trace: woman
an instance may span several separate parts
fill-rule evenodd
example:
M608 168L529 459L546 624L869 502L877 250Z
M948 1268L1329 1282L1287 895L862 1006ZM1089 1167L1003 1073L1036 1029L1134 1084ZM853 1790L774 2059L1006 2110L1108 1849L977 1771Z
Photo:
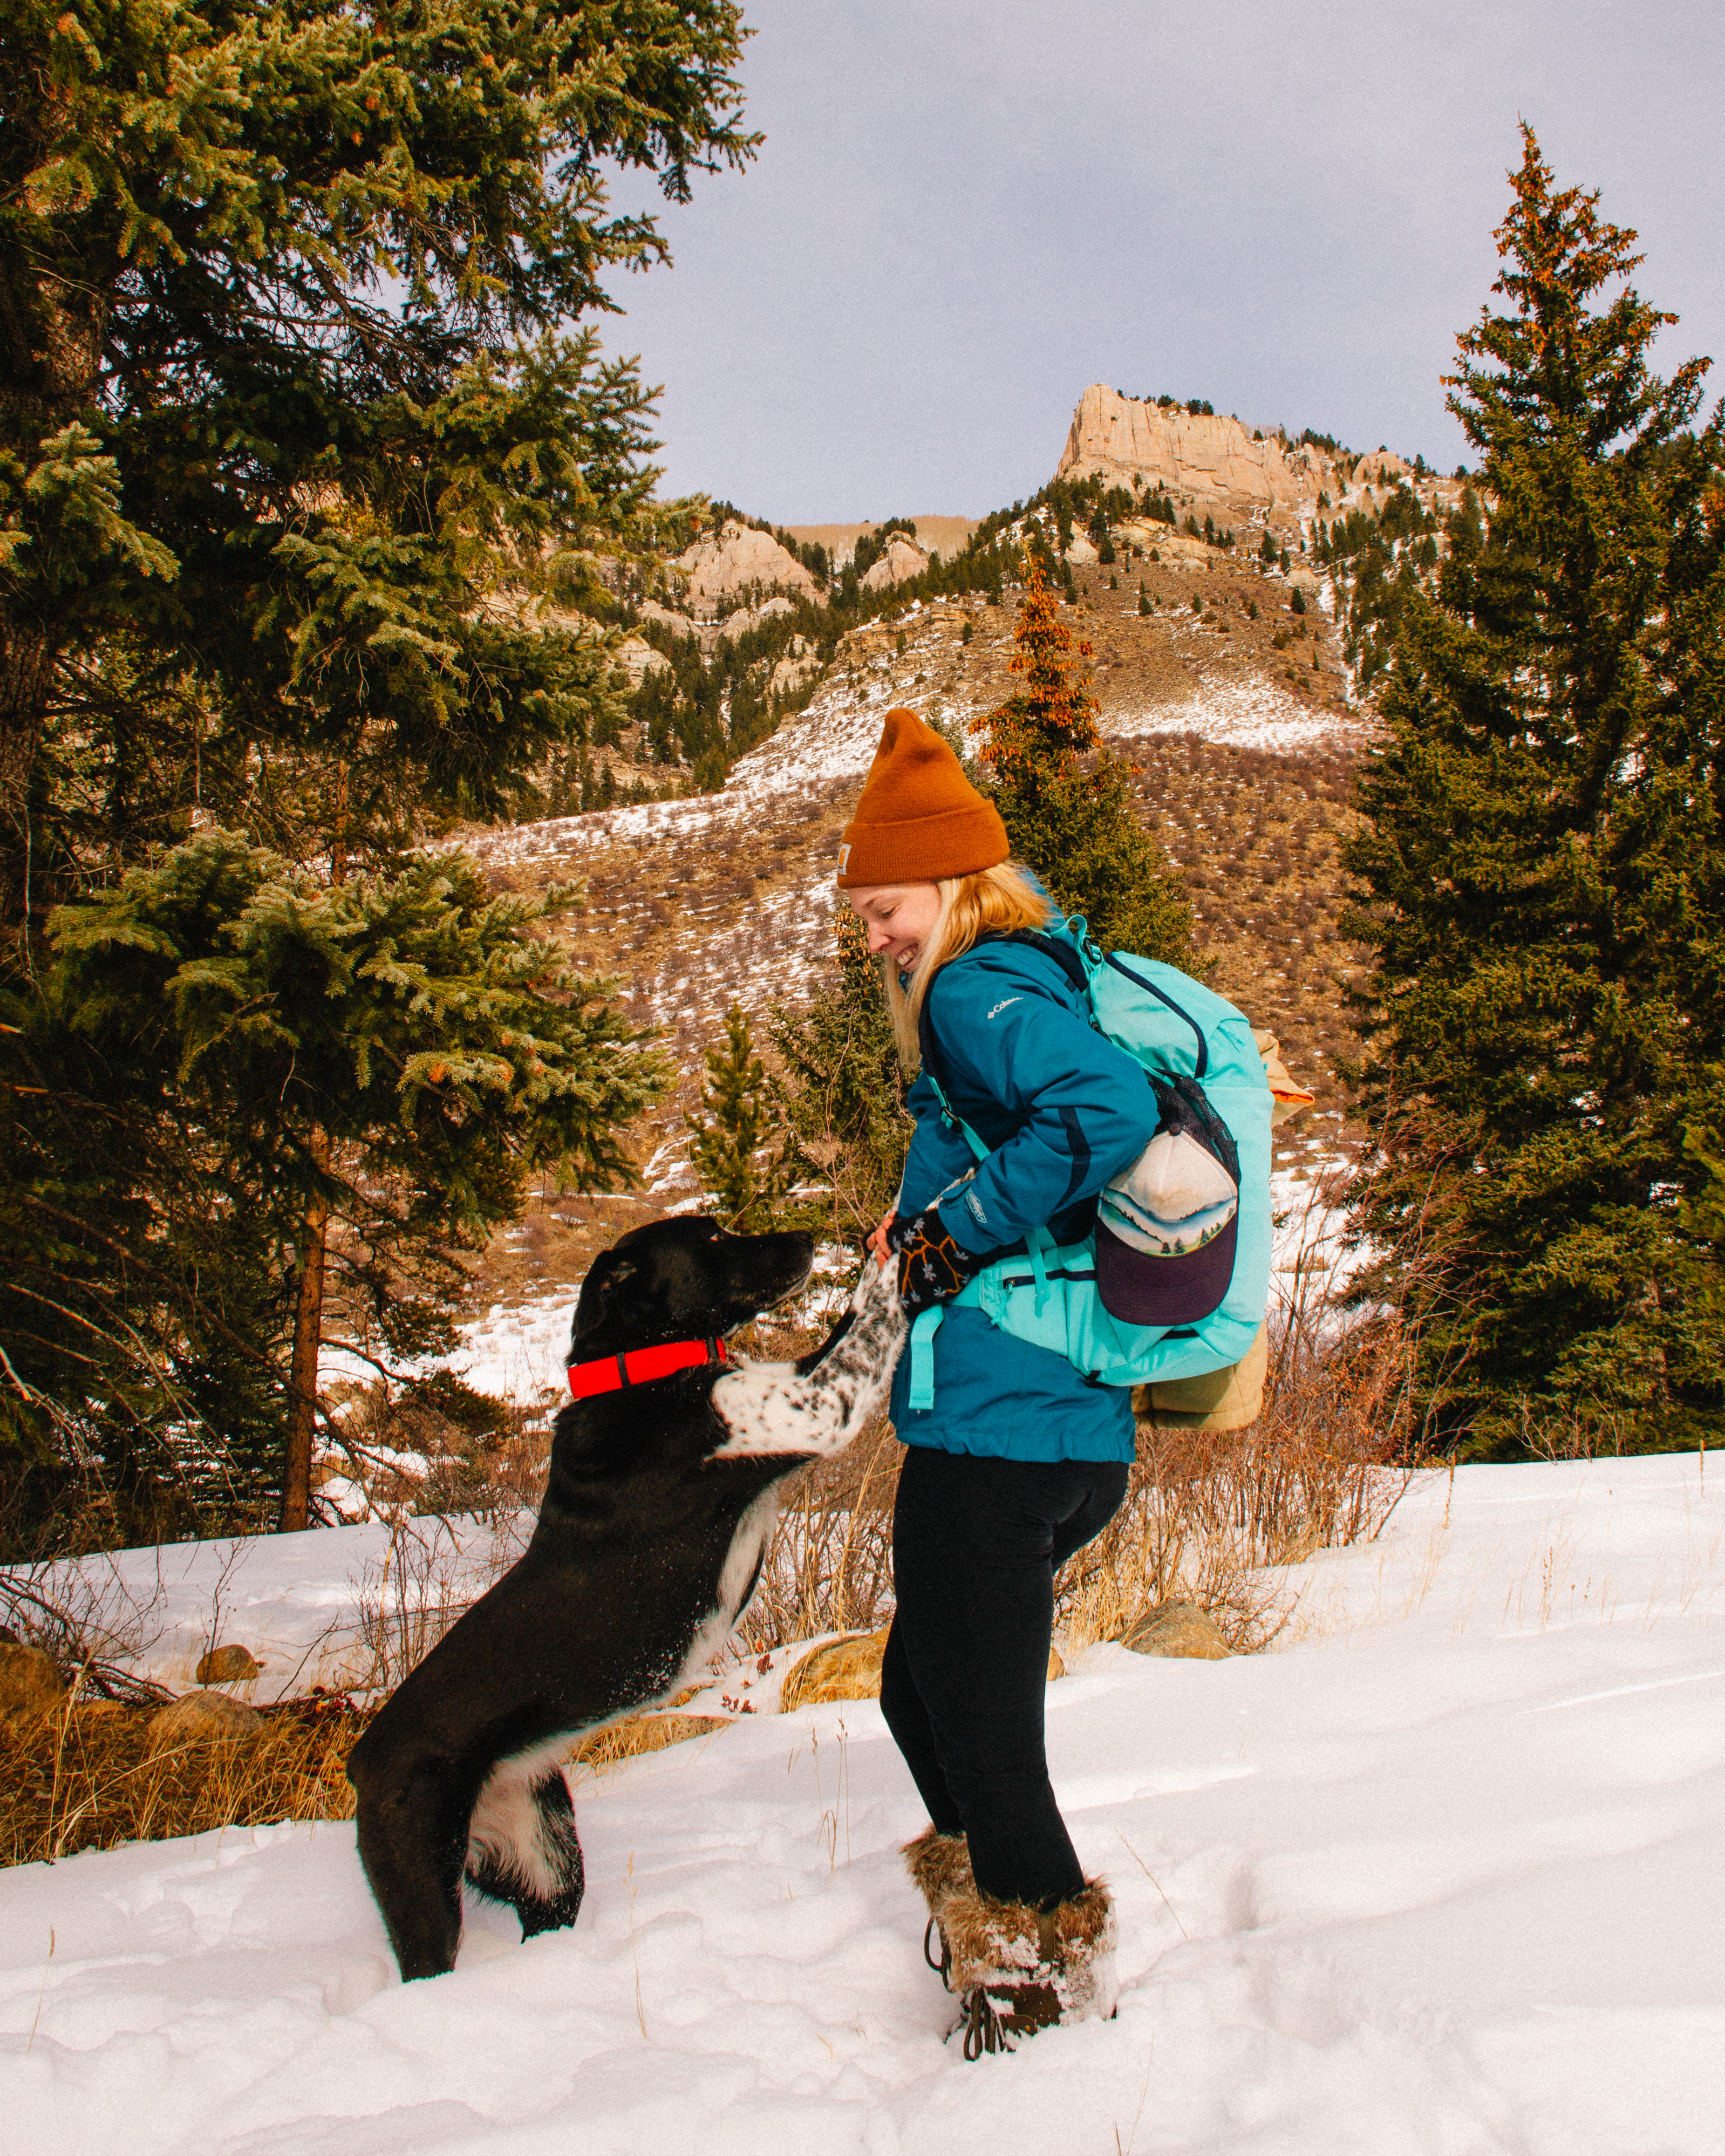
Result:
M932 1827L905 1851L942 1943L942 1969L964 2008L968 2056L1057 2021L1113 2011L1113 1918L1106 1886L1085 1878L1048 1782L1043 1706L1056 1568L1105 1526L1122 1502L1135 1447L1129 1393L1088 1384L1065 1358L1002 1332L975 1306L946 1307L933 1342L934 1406L911 1407L909 1356L896 1374L891 1414L906 1447L893 1526L896 1610L884 1659L882 1711L931 1814ZM1142 1070L1096 1030L1086 1002L1051 956L1007 936L1059 917L1040 883L1014 862L999 813L968 783L952 751L911 712L891 713L841 854L838 882L880 956L901 1062L916 1070L926 1034L951 1107L992 1150L978 1165L923 1074L907 1096L916 1122L896 1208L870 1240L913 1312L947 1304L989 1260L1023 1248L1027 1231L1045 1226L1059 1245L1081 1240L1092 1225L1096 1194L1154 1135L1158 1111Z

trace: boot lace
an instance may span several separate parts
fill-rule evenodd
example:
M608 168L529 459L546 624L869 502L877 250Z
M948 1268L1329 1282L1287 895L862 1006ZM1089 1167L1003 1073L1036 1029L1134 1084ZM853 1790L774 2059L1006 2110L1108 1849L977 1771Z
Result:
M949 1993L952 1989L950 1973L952 1964L951 1950L943 1931L940 1929L937 1919L931 1916L925 1929L923 1952L927 1964L938 1974L944 1987ZM937 1958L931 1951L931 1940L937 1935L940 1943L940 1953Z
M974 2061L985 2053L1011 2052L1014 2048L1004 2022L984 1989L978 1986L965 1995L962 2002L963 2010L959 2025L963 2030L963 2054L967 2061Z

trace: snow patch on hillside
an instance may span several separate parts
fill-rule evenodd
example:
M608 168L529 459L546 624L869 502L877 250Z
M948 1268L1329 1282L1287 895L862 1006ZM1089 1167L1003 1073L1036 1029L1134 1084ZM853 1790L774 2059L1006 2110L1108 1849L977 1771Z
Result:
M737 762L718 794L619 808L486 832L476 842L488 860L512 865L552 862L593 846L647 839L691 840L729 828L755 826L771 800L788 795L804 798L863 778L873 760L885 712L896 706L911 709L932 721L963 726L975 715L970 703L899 678L889 662L877 660L856 682L829 680L803 711L788 719L768 740ZM1126 739L1187 732L1218 744L1295 754L1322 744L1363 742L1372 729L1363 716L1320 711L1272 681L1210 672L1188 701L1111 708L1100 722L1106 737Z
M1363 745L1373 731L1364 716L1319 710L1271 680L1205 675L1189 702L1137 709L1117 708L1106 714L1102 730L1111 737L1142 738L1162 734L1192 734L1215 745L1292 755L1322 747Z

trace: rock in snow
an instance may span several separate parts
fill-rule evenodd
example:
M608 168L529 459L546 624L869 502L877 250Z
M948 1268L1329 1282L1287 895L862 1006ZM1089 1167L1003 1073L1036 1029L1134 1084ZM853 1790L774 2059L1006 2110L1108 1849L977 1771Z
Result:
M199 1661L195 1674L201 1686L249 1681L260 1674L260 1666L245 1646L236 1642L213 1649Z
M208 1689L189 1691L165 1707L151 1717L149 1733L152 1752L218 1743L252 1743L263 1735L263 1720L254 1709L223 1692Z
M1188 1602L1175 1600L1163 1604L1126 1632L1121 1643L1137 1654L1155 1657L1219 1660L1227 1658L1232 1652L1219 1625L1206 1610Z
M1120 1902L1119 2019L1040 2035L1014 2056L969 2064L940 2041L953 2008L920 1956L923 1912L896 1854L924 1819L873 1702L744 1717L720 1734L575 1780L590 1888L578 1925L522 1944L510 1914L476 1907L453 1975L399 1985L345 1824L228 1831L0 1873L0 2046L7 2146L39 2156L1164 2156L1692 2155L1717 2147L1725 2106L1725 1476L1694 1456L1462 1470L1409 1491L1377 1543L1325 1554L1286 1576L1297 1606L1277 1651L1207 1663L1093 1648L1048 1695L1051 1773L1086 1866L1107 1876Z

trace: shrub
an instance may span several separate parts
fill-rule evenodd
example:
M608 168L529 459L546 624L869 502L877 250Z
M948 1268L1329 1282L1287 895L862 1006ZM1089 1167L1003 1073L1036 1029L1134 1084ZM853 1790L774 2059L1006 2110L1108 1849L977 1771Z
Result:
M780 1116L778 1093L754 1049L748 1019L734 1001L726 1016L725 1041L706 1053L700 1113L685 1117L691 1134L691 1157L722 1224L735 1232L759 1233L773 1229L795 1175Z

